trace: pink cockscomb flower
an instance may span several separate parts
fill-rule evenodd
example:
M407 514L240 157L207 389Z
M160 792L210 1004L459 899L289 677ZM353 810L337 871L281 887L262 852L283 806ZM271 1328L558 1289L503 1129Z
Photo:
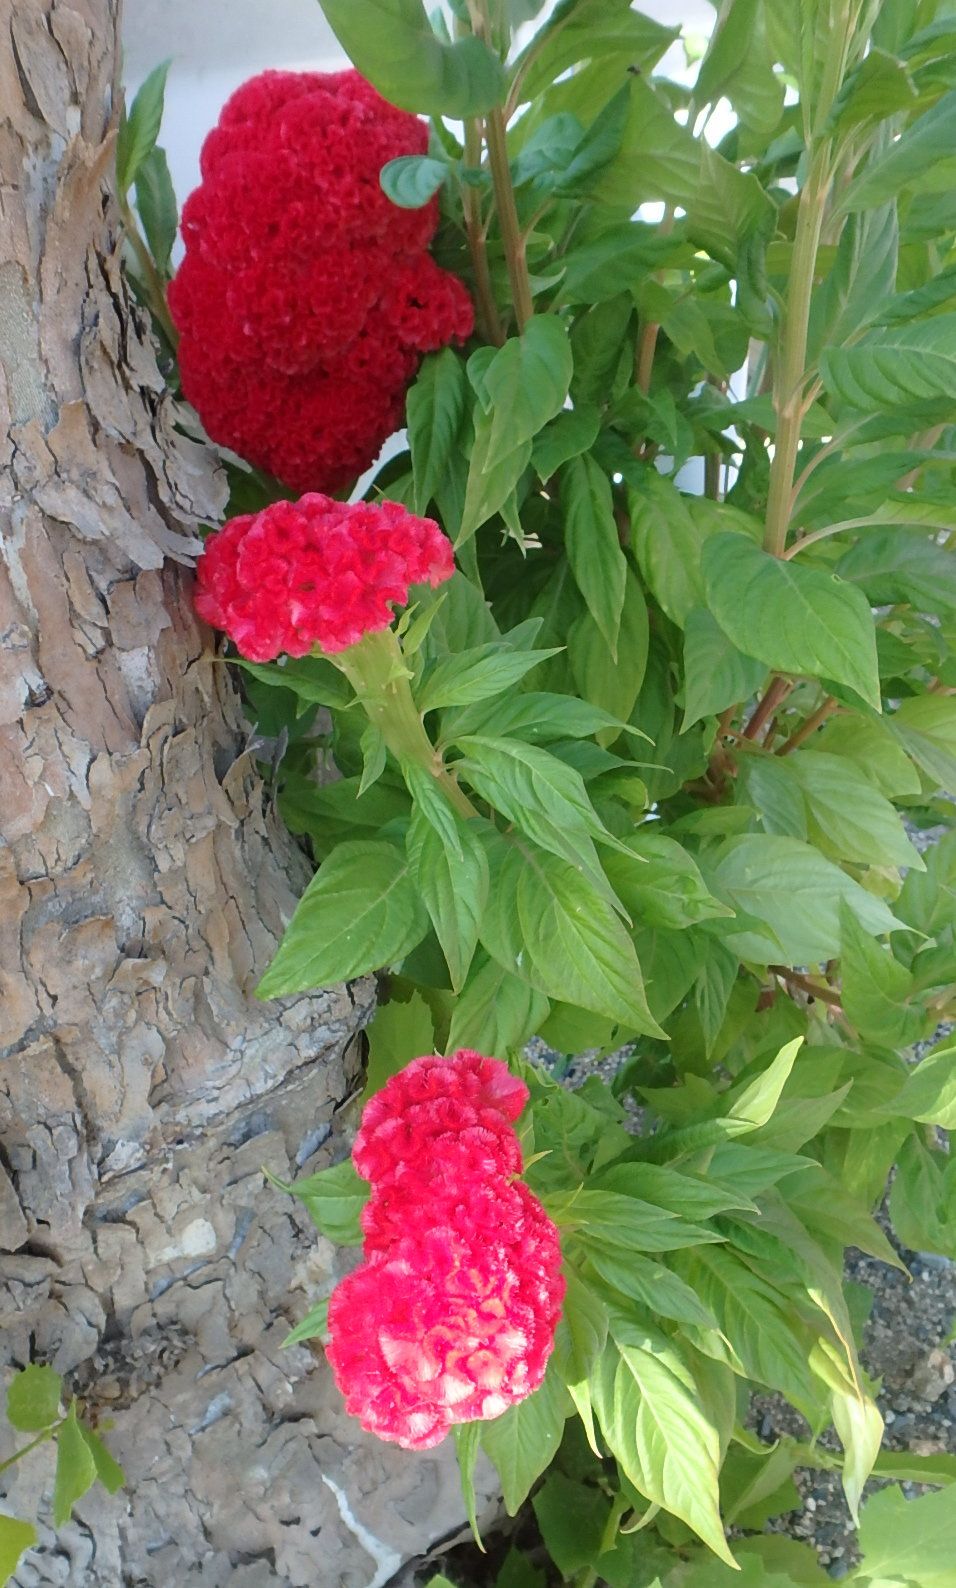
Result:
M330 654L345 650L367 634L386 629L393 619L393 606L406 604L410 585L426 583L436 587L454 572L452 545L433 521L416 517L394 502L345 504L313 492L293 502L279 501L254 514L234 518L206 540L197 568L195 607L201 618L227 633L245 658L263 663L284 653L297 658L317 647Z
M365 1261L336 1288L329 1306L329 1359L348 1408L369 1431L412 1450L436 1445L454 1424L496 1417L540 1386L551 1353L565 1287L558 1230L532 1191L520 1181L521 1151L513 1126L528 1097L528 1088L499 1061L466 1049L447 1058L431 1055L414 1060L367 1103L352 1155L357 1169L373 1186L362 1216Z
M537 1389L547 1368L564 1291L557 1229L528 1189L521 1184L464 1187L455 1205L417 1206L422 1233L406 1233L384 1252L373 1254L338 1286L330 1302L328 1356L348 1409L369 1431L412 1450L437 1444L454 1424L497 1417Z
M478 1127L499 1141L516 1140L510 1128L529 1099L528 1089L502 1061L462 1048L448 1058L430 1054L416 1059L387 1081L386 1085L367 1102L353 1149L353 1160L360 1175L371 1181L381 1180L410 1159L424 1157L433 1138ZM517 1172L507 1159L510 1148L502 1146L504 1174ZM415 1152L409 1123L412 1118L419 1150Z
M169 289L169 308L181 336L178 353L183 389L213 439L285 481L293 490L338 490L358 477L402 422L405 394L424 353L467 338L473 327L472 303L462 281L439 268L427 251L438 224L438 200L414 210L399 208L382 192L381 167L396 156L425 154L429 137L425 122L388 104L358 73L266 72L248 81L229 99L202 149L202 181L183 208L184 259Z

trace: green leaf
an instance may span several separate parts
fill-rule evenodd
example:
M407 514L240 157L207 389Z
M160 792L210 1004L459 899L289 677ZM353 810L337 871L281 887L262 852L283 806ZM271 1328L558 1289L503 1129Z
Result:
M96 1462L77 1419L76 1406L73 1401L57 1436L57 1457L53 1501L53 1522L58 1529L69 1521L74 1504L90 1489L97 1477Z
M460 991L470 968L478 939L479 924L486 907L489 887L489 869L484 849L471 824L461 822L450 808L451 834L443 835L420 809L414 813L407 833L406 847L417 885L447 963L453 989Z
M895 112L912 109L918 98L916 87L903 62L879 48L873 47L845 84L835 108L835 124L841 131L872 119L881 120Z
M870 330L851 346L826 348L821 352L820 369L827 390L853 408L868 413L944 415L956 374L956 314L942 314L923 320Z
M837 756L844 756L862 770L876 787L890 799L918 795L920 791L919 775L908 756L896 741L886 719L866 718L858 715L842 714L827 723L822 732L812 740L812 748Z
M646 602L638 578L627 565L625 594L617 640L617 663L613 659L607 642L590 612L584 612L574 622L568 634L568 656L574 681L584 700L621 721L629 721L645 678L649 645L649 622ZM611 743L614 735L600 734L598 742Z
M909 1002L913 987L913 975L865 930L852 910L844 903L841 907L842 948L841 957L842 1004L847 1017L865 1039L898 1049L904 1048L917 1039L924 1025L921 1011L912 1007Z
M764 663L744 654L733 645L707 608L698 607L687 611L684 632L684 713L682 732L707 716L718 714L731 705L748 701L761 686L768 673Z
M497 1418L481 1425L481 1444L497 1470L507 1511L513 1516L523 1503L535 1481L550 1463L561 1441L568 1409L567 1395L554 1369L549 1369L541 1386L527 1398Z
M534 1497L532 1504L541 1534L549 1554L557 1566L564 1582L570 1581L574 1573L587 1566L600 1554L603 1536L610 1512L610 1500L596 1487L575 1480L556 1470L550 1473Z
M441 659L427 672L417 694L417 703L421 711L472 704L503 693L512 688L532 669L558 652L558 648L531 650L514 650L500 641L463 650L456 655Z
M845 899L866 931L877 936L902 926L886 906L811 846L792 838L774 835L745 835L727 840L718 852L714 868L705 867L703 876L713 891L737 910L770 928L771 938L750 927L729 939L741 957L761 963L778 962L781 956L787 965L813 964L839 955L841 945L840 904Z
M574 1221L585 1251L590 1257L593 1247L619 1249L628 1252L670 1252L703 1243L720 1241L724 1239L716 1230L689 1220L674 1212L638 1197L612 1191L585 1189L575 1194L569 1206L569 1215Z
M867 531L836 565L836 576L860 586L872 605L913 604L919 612L931 612L944 616L956 612L956 558L935 540L906 529L874 529Z
M588 1250L588 1262L598 1276L621 1296L637 1301L652 1314L705 1328L716 1328L716 1322L712 1314L688 1284L664 1265L632 1252L621 1254L611 1249L595 1245Z
M606 1342L608 1326L607 1313L603 1303L574 1270L568 1269L566 1276L566 1288L561 1317L557 1327L554 1354L555 1370L566 1386L583 1424L590 1447L596 1455L601 1455L595 1433L589 1383L590 1373Z
M720 1360L729 1360L739 1373L784 1394L799 1407L814 1404L815 1392L808 1364L811 1335L772 1284L751 1270L736 1252L722 1247L708 1246L677 1254L671 1261L718 1321L721 1335L703 1335L697 1343Z
M461 736L488 732L501 737L518 737L536 745L612 732L615 738L627 728L625 723L599 707L574 696L547 692L530 691L461 710L442 720L442 741L453 744Z
M384 968L400 959L424 937L428 918L410 876L409 863L399 849L385 840L359 840L340 844L320 868L301 898L273 961L256 989L257 997L268 999L328 986Z
M466 757L455 765L460 778L494 809L544 849L561 858L590 879L598 889L609 891L594 848L594 839L616 844L595 813L580 773L547 750L516 739L472 735L460 737L457 742Z
M408 435L414 475L414 505L417 513L424 513L439 486L461 429L466 407L467 381L462 361L450 347L424 359L416 380L409 390L406 403Z
M301 700L335 709L344 709L354 699L351 687L340 671L324 657L305 657L300 659L285 658L282 663L257 664L249 662L242 658L234 658L235 664L265 685L292 690Z
M935 1124L949 1131L956 1130L956 1046L951 1045L932 1052L911 1071L898 1097L893 1101L892 1111L910 1119Z
M141 162L134 178L136 205L151 254L161 274L167 277L171 272L171 256L176 237L178 222L177 202L164 150L154 146Z
M727 1096L722 1118L745 1129L733 1132L736 1134L759 1128L767 1124L773 1115L804 1039L798 1037L783 1047L768 1067L753 1081L735 1089Z
M111 1454L102 1439L91 1428L80 1422L80 1431L93 1459L97 1478L110 1495L115 1494L124 1486L126 1480L124 1470Z
M842 202L846 211L871 208L894 198L905 188L914 187L921 191L939 192L950 190L956 177L956 164L951 153L956 139L956 91L951 91L915 121L875 159L865 166L844 192Z
M283 1348L308 1340L317 1338L323 1341L328 1340L328 1323L329 1297L325 1297L312 1308L307 1313L282 1341Z
M760 0L732 0L721 11L698 71L694 92L696 104L713 103L723 96L730 100L744 124L765 135L775 127L783 110L784 88L773 72L773 59L766 41L763 10Z
M532 463L540 478L546 483L565 464L588 450L596 440L600 426L600 415L596 407L579 405L572 410L563 410L541 430L534 439L532 449Z
M589 60L599 60L609 65L615 61L644 70L652 68L679 33L679 28L669 28L630 8L630 0L564 0L554 9L542 34L536 36L518 62L521 104L535 98L571 66Z
M608 1347L594 1379L593 1390L598 1417L607 1442L629 1480L647 1499L682 1519L723 1560L734 1565L720 1521L718 1495L719 1438L702 1408L692 1376L673 1341L656 1331L635 1327L619 1328L612 1316L616 1347Z
M388 1079L413 1059L435 1051L433 1017L421 994L415 991L407 1002L400 1002L394 998L379 1004L374 1017L365 1032L369 1052L363 1097L368 1098L382 1088Z
M896 1584L918 1585L922 1588L950 1588L956 1551L956 1506L947 1488L908 1501L900 1488L888 1487L871 1496L863 1509L860 1526L860 1542L863 1558L860 1570L863 1582L873 1588L895 1588Z
M560 482L566 550L576 582L615 662L626 584L626 563L615 517L610 483L603 469L589 454L569 461L561 471Z
M730 909L710 893L693 858L680 844L652 826L644 826L624 840L632 857L617 851L604 857L603 865L617 895L633 919L650 925L681 929L702 920L728 915Z
M7 1417L12 1427L20 1431L31 1432L48 1428L58 1419L62 1390L62 1379L51 1366L31 1364L14 1375L8 1386L6 1399Z
M519 1048L542 1027L549 1012L548 999L521 977L512 974L493 960L483 958L474 960L466 981L454 1005L448 1039L448 1050L453 1051L459 1047L470 1047L483 1053L500 1054Z
M562 410L568 391L573 367L571 349L566 327L555 315L532 316L519 336L510 339L494 353L484 373L483 388L492 417L492 427L489 443L492 454L512 451L524 443L531 442L546 423Z
M889 1211L895 1233L901 1242L915 1251L929 1250L956 1260L956 1187L949 1158L937 1149L929 1149L915 1134L907 1137L897 1155L896 1170L890 1193Z
M380 171L380 183L383 191L390 200L401 208L416 209L425 206L447 179L449 175L449 167L444 161L421 155L408 155L389 160Z
M459 548L492 516L504 508L529 464L531 457L531 441L527 440L504 451L498 450L492 445L495 415L478 410L475 415L475 435L470 459L461 524L455 543Z
M362 1239L360 1215L369 1194L368 1184L357 1175L351 1157L339 1163L292 1182L284 1182L267 1170L265 1175L276 1188L295 1197L302 1202L316 1228L330 1240L339 1245L359 1245Z
M38 1542L39 1536L34 1525L0 1512L0 1584L5 1584L13 1574L24 1552Z
M931 782L947 793L956 793L956 698L936 693L905 699L888 720L889 726L904 748L927 774Z
M787 770L797 779L806 799L809 815L809 838L836 858L878 866L923 868L923 862L908 838L899 815L891 804L849 760L822 751L797 751L786 758Z
M879 711L881 703L873 617L868 603L859 590L818 569L771 556L743 535L726 533L707 540L703 546L702 563L709 604L718 623L737 648L781 672L825 678L849 686Z
M596 892L574 866L527 843L511 842L492 872L492 897L500 902L497 941L482 937L487 950L513 974L517 972L549 997L590 1009L631 1029L659 1037L665 1035L648 1010L640 968L631 940L610 904ZM489 923L487 917L482 928L487 934Z
M125 197L143 162L156 144L162 120L166 80L172 60L166 60L155 68L144 80L125 116L121 119L116 146L116 167L118 192Z
M474 1539L480 1549L484 1549L479 1533L474 1482L475 1467L480 1443L481 1425L478 1421L460 1425L453 1429L461 1486L466 1512Z
M364 0L360 6L353 0L320 0L326 19L355 68L374 85L385 98L401 108L434 116L446 115L455 119L479 115L502 102L506 81L501 62L488 46L473 36L449 44L438 37L429 24L421 0Z

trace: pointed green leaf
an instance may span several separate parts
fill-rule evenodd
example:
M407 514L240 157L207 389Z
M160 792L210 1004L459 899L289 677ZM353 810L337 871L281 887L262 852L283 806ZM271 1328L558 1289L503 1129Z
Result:
M93 1459L97 1478L109 1494L115 1494L122 1488L126 1480L124 1470L111 1454L104 1442L94 1430L80 1422L80 1431Z
M727 533L706 540L701 560L711 609L719 624L737 648L781 672L825 678L849 686L879 711L881 702L873 615L861 591L821 570L771 556L745 536Z
M171 60L166 60L152 70L144 80L127 112L121 120L116 147L117 186L120 194L125 196L136 177L142 163L156 144L163 116L165 87Z
M481 1444L497 1470L501 1482L503 1496L509 1515L514 1515L523 1503L535 1481L550 1463L560 1443L570 1407L565 1390L554 1368L549 1369L541 1386L528 1397L494 1420L481 1424Z
M877 936L902 926L883 901L866 891L853 878L810 846L787 836L750 834L727 840L718 852L714 868L704 867L705 881L712 890L753 922L764 922L773 936L766 937L752 925L728 938L741 958L763 963L780 962L781 956L787 965L813 964L837 956L841 947L840 904L845 899L865 930Z
M73 1506L90 1488L96 1480L97 1470L92 1452L84 1437L78 1421L74 1401L57 1435L57 1457L53 1501L53 1519L56 1527L62 1527L69 1521Z
M610 483L604 471L589 454L566 463L560 478L566 549L575 579L593 617L606 641L613 659L617 661L617 642L625 596L626 565L614 512Z
M657 1036L665 1035L648 1010L639 963L629 936L611 906L572 865L527 843L510 843L500 862L492 861L492 896L500 906L493 936L491 921L486 917L482 929L487 950L513 974L521 975L549 997L590 1009L633 1029Z
M415 510L420 514L425 512L440 483L449 458L459 436L466 407L467 380L461 359L450 347L424 359L416 380L408 392L406 409L409 444L413 464Z
M343 1245L359 1245L362 1239L360 1215L369 1195L369 1186L358 1175L351 1161L349 1157L337 1164L291 1182L284 1182L266 1169L266 1177L280 1190L295 1197L302 1202L317 1229L333 1242Z
M444 42L432 29L421 0L368 0L360 7L352 0L320 0L326 19L355 68L374 85L385 98L401 108L430 115L460 118L481 114L501 102L506 82L500 60L486 44L471 35L454 43Z
M407 834L406 843L410 862L418 888L446 960L455 992L461 989L471 965L478 939L479 924L485 909L489 886L489 870L484 848L469 823L464 823L451 811L451 832L443 835L421 810L414 812Z
M299 903L273 961L256 989L258 998L268 999L328 986L384 968L398 960L420 941L428 926L425 911L410 876L409 863L399 849L384 840L351 841L338 846L320 868Z

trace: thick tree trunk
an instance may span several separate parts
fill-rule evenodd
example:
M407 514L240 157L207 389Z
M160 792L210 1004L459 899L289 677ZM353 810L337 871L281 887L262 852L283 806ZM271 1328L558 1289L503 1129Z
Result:
M324 1365L305 1346L283 1353L279 1344L310 1290L328 1281L332 1252L308 1232L289 1201L264 1186L260 1167L293 1173L331 1136L333 1114L355 1087L358 1032L372 1005L369 983L263 1006L251 995L306 877L306 864L267 806L227 672L193 618L187 587L197 525L221 513L224 485L208 452L178 433L143 323L121 279L115 209L110 197L117 49L117 0L0 0L0 636L0 1364L47 1359L115 1425L109 1440L128 1472L129 1490L112 1501L94 1490L69 1527L21 1566L22 1583L290 1585L383 1583L424 1540L457 1523L460 1512L448 1458L410 1462L361 1437L341 1412ZM5 1475L10 1508L34 1517L51 1463L42 1449Z

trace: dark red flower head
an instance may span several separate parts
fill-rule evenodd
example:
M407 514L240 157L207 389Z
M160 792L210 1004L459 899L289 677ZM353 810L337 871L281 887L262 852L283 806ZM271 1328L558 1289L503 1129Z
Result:
M295 503L280 501L255 514L235 518L206 540L197 568L195 607L201 617L230 636L243 656L254 661L269 661L283 652L297 658L317 647L328 653L340 652L368 634L390 626L394 605L405 605L411 585L427 582L435 587L454 572L452 545L433 521L413 516L395 502L346 504L318 494L308 494Z
M405 392L424 353L470 335L474 312L464 284L438 267L427 252L438 221L437 199L417 211L401 209L384 196L378 177L382 166L393 158L427 151L426 124L389 104L355 71L330 74L268 71L248 81L229 99L201 151L202 182L182 210L185 257L169 290L169 307L180 334L179 359L183 388L213 439L300 490L337 490L355 480L402 421Z

